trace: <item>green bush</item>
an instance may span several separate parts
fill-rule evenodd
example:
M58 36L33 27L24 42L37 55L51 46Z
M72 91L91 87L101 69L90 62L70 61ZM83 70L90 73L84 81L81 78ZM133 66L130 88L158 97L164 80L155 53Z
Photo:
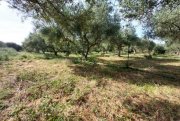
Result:
M0 61L8 61L11 56L13 56L17 55L17 51L11 48L0 48Z
M144 55L145 58L149 60L150 59L152 59L152 55Z
M166 51L164 47L162 46L156 46L154 50L154 54L165 54Z
M73 90L74 92L76 82L72 79L67 79L69 80L56 80L52 81L51 85L51 89L53 89L55 91L61 91L61 93L65 95L69 95L72 94Z
M24 53L20 55L19 58L21 60L29 60L33 59L33 56L29 54L25 53Z

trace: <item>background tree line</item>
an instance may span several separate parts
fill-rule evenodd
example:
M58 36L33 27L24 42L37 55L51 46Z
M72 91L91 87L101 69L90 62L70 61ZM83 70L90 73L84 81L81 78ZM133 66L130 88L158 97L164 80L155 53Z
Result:
M158 46L156 47L155 43L150 39L160 38L166 40L166 44L168 48L174 48L169 50L175 49L179 54L179 48L174 46L174 43L179 43L180 37L180 28L179 18L180 10L180 1L174 0L168 1L170 0L150 0L112 0L64 0L47 0L43 1L39 0L30 0L26 1L22 0L8 0L9 5L13 8L17 9L22 12L25 16L29 17L33 17L35 21L36 30L32 33L28 37L23 44L23 46L27 51L34 52L52 52L56 55L60 52L64 52L67 56L71 53L77 53L81 54L84 59L87 60L88 56L91 51L100 51L105 52L118 50L118 56L121 56L121 51L126 50L127 54L141 50L142 53L146 51L151 58L152 51L156 48L154 53L165 53L164 47ZM132 25L133 21L139 21L143 25L144 31L144 37L142 38L137 37L135 29Z
M15 43L11 42L3 43L5 42L0 41L0 48L6 48L4 47L11 48L12 48L16 50L17 51L21 51L22 50L22 46L19 45Z

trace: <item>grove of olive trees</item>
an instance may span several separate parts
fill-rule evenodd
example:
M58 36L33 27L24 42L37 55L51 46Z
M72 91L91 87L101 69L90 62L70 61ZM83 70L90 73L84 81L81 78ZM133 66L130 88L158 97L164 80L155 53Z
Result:
M0 121L84 121L157 121L179 121L180 117L179 113L180 105L180 20L180 0L6 0L10 8L19 12L23 18L31 18L34 27L32 32L25 38L21 45L9 42L0 42Z

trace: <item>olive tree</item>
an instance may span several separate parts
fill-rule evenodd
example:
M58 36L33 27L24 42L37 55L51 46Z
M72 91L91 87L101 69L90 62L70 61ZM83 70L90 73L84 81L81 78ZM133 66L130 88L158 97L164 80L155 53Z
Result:
M45 53L47 50L47 46L44 40L38 33L34 32L35 33L30 33L28 37L27 37L23 43L22 47L24 47L22 48L29 52L39 52L37 53L41 52Z
M97 0L99 1L91 0L78 1L70 0L60 0L62 1L56 0L53 1L49 0L44 1L38 0L31 0L27 1L19 0L9 0L9 3L12 7L17 9L24 13L28 16L31 16L38 20L44 21L48 23L54 23L63 30L63 32L64 36L71 40L75 41L75 43L79 42L78 47L80 48L78 48L84 58L87 60L88 55L92 48L100 43L105 37L106 31L108 27L109 20L108 17L110 13L109 5L108 0Z
M180 34L180 21L179 23L180 15L180 1L178 0L122 0L119 2L120 6L120 10L122 13L123 17L129 20L139 20L144 27L144 28L148 33L149 37L160 37L164 39L167 39L175 41L179 41L180 39L179 32Z
M124 38L124 42L127 47L128 52L127 50L128 57L126 65L129 69L129 57L131 52L131 48L136 45L139 39L136 34L135 32L136 32L134 27L132 25L128 25L124 31L124 36L123 34Z

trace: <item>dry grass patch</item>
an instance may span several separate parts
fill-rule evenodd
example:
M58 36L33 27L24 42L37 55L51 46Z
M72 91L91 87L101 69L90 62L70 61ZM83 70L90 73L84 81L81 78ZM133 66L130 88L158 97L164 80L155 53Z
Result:
M85 63L74 63L72 59L48 59L50 60L32 58L30 59L17 59L2 63L0 73L0 120L14 120L33 121L38 120L43 121L47 120L54 121L77 120L82 120L86 121L91 120L95 121L104 120L118 121L135 120L148 120L157 121L164 120L162 121L176 120L180 119L179 115L180 103L180 91L179 87L180 85L178 73L180 72L178 68L178 64L175 68L174 65L161 65L161 63L179 63L175 60L164 60L166 59L145 60L140 57L136 58L135 57L131 58L132 68L124 68L124 64L126 59L125 57L99 57L96 61L103 64ZM156 70L144 70L152 66Z

